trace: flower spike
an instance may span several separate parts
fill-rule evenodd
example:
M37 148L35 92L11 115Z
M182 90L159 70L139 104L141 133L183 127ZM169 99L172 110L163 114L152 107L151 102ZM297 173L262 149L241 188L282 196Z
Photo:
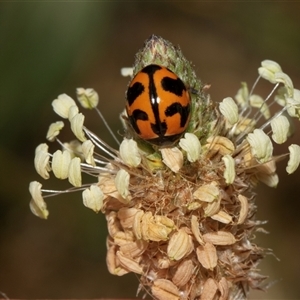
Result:
M140 285L139 292L143 289L157 300L174 299L197 300L201 299L246 300L250 289L263 289L265 277L258 273L258 265L267 251L255 244L254 236L264 223L256 219L257 204L255 188L260 182L272 187L278 186L279 180L276 170L279 159L289 156L286 171L291 175L300 165L300 146L293 144L288 146L289 153L278 154L274 143L285 145L290 138L293 119L300 120L300 90L296 89L291 79L275 61L264 60L258 70L258 77L250 89L244 81L234 97L226 97L212 101L207 93L208 87L198 79L192 65L183 55L181 50L159 36L152 35L136 55L133 68L123 68L120 73L131 78L126 94L126 108L121 115L123 130L119 131L122 141L116 138L98 108L99 96L93 89L78 88L76 92L81 108L94 109L118 145L116 149L110 146L98 134L103 130L92 131L84 125L85 117L71 97L65 94L60 95L52 103L54 111L69 124L76 139L66 143L57 138L65 123L61 121L51 124L47 134L47 140L57 142L60 149L51 154L47 145L43 143L37 147L34 162L37 173L45 179L49 179L51 171L56 178L69 181L71 187L62 191L43 189L39 182L33 180L28 187L31 195L30 209L38 217L46 219L49 214L45 200L49 196L80 191L84 206L105 215L108 229L107 248L107 266L110 273L120 276L133 272L139 276ZM265 80L274 84L267 96L263 97L255 93L258 82Z

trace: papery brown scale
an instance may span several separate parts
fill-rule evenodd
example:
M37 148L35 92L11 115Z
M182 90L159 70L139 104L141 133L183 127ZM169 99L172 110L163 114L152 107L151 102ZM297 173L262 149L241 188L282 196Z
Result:
M196 252L198 260L204 268L211 270L213 270L217 265L218 258L217 256L217 252L215 247L212 243L208 242L203 245L204 246L201 245L197 247Z
M171 231L173 226L171 228L164 225L157 221L157 220L161 221L162 220L166 222L169 225L175 224L169 219L169 222L167 219L169 218L157 217L159 218L153 217L153 216L151 212L147 212L143 215L142 219L142 223L141 228L142 238L145 240L158 241L156 242L168 240L168 236Z
M225 277L223 277L219 280L218 284L219 290L221 294L221 295L219 299L220 300L228 300L229 292L229 290L232 284L225 279Z
M138 239L142 239L142 218L144 214L144 212L143 211L139 211L134 215L133 224L133 232L136 238Z
M106 215L107 224L109 235L113 237L116 233L122 231L122 228L120 223L118 219L117 218L117 213L113 211Z
M181 287L185 285L191 278L193 274L195 266L194 265L192 260L190 259L188 260L183 260L179 265L176 270L174 275L172 279L173 282L176 286Z
M116 268L116 263L115 258L116 260L115 253L116 246L110 245L109 244L108 240L107 243L107 247L106 262L108 269L108 271L113 275Z
M217 282L213 279L212 278L208 278L204 284L200 299L203 300L215 300L215 297L218 290L218 286Z
M135 258L140 256L146 251L148 246L148 242L141 240L137 240L135 241L126 243L120 246L120 251L126 256L131 258Z
M175 225L173 220L165 216L157 215L156 214L155 219L156 221L161 224L167 227L168 228L170 228L170 233L171 231L174 227Z
M222 156L233 153L235 149L234 145L232 141L225 137L219 136L212 136L207 139L206 149L207 147L208 151L206 155L207 158L211 158L217 154L218 154Z
M191 253L194 247L193 245L192 238L185 230L184 228L180 228L179 231L173 234L170 239L167 250L168 255L171 260L179 260L188 255Z
M115 244L119 245L120 246L126 244L127 244L134 241L134 237L132 233L133 232L129 232L119 231L120 232L116 232L113 237Z
M133 259L124 255L121 251L117 251L116 254L116 256L119 260L122 267L127 270L138 274L142 274L143 272L143 270L139 262L140 262L140 259Z
M150 240L149 235L149 227L150 227L152 222L153 216L151 212L145 212L142 217L141 222L141 229L142 239L146 240Z
M214 215L218 213L220 209L221 199L220 195L219 197L212 202L210 203L206 203L203 205L203 209L205 214L205 216L209 217Z
M134 208L123 207L118 211L117 215L123 228L132 228L135 214L140 211L142 210Z
M170 228L167 227L163 225L153 222L149 224L148 225L148 229L147 234L144 238L144 239L158 242L161 241L166 241L168 238L170 232L171 232Z
M192 215L191 220L191 229L194 236L200 245L204 245L205 242L204 241L202 237L202 235L200 231L200 225L198 220L196 216L194 215Z
M245 221L248 214L249 208L249 206L248 199L244 196L240 194L239 196L238 194L238 199L240 202L240 211L238 219L237 224L243 224Z
M228 224L232 222L232 218L229 214L225 212L220 210L218 213L211 216L212 219L220 222L226 224Z
M191 211L196 210L203 206L204 202L197 201L194 201L190 202L187 208Z
M210 242L215 245L231 245L235 243L236 241L236 240L232 233L224 231L216 231L218 232L213 232L204 234L203 237L204 241L206 242Z
M170 281L166 279L158 279L153 282L153 286L151 288L152 293L154 296L156 298L160 300L180 300L179 291L175 284L174 284Z
M98 179L98 185L101 189L105 196L110 196L120 201L124 201L122 197L117 190L115 185L114 178L108 175L109 176L105 176L105 174L102 174Z
M204 184L199 187L193 194L194 197L199 200L202 201L210 203L211 202L218 198L220 193L217 183L213 182L209 184Z
M114 275L121 276L122 276L130 272L129 270L124 268L120 266L120 264L119 260L116 255L116 246L110 246L107 251L106 261L108 269L109 272Z

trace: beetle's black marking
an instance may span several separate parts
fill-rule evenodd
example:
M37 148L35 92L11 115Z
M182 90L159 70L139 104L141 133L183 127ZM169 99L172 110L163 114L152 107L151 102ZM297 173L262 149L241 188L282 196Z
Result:
M157 65L151 64L153 65L149 65L145 67L140 71L149 75L149 76L153 76L154 73L158 70L162 69L163 68Z
M170 92L178 96L182 96L184 90L185 92L186 90L186 88L184 84L180 78L175 79L168 77L164 77L161 81L161 85L164 90L168 92Z
M137 97L138 97L143 93L145 89L142 83L138 82L135 82L132 86L128 88L126 97L128 102L129 106L131 106Z
M162 122L160 121L155 124L151 124L151 129L152 127L153 132L159 136L164 136L166 134L167 130L167 126L166 122Z
M171 104L165 111L165 115L168 117L170 117L176 114L177 113L179 113L181 117L180 126L180 127L184 127L188 119L190 110L190 105L184 106L183 106L179 103L178 102Z
M156 65L148 65L141 71L146 73L149 77L149 84L148 88L149 92L149 98L151 102L151 105L153 113L155 120L155 124L151 123L151 127L154 133L158 135L158 136L162 136L166 133L167 127L166 123L161 121L159 117L159 104L157 101L158 96L154 80L154 73L157 71L162 69L160 66Z
M136 109L136 111L135 109L130 117L129 115L129 118L133 127L135 131L139 134L141 133L139 127L137 125L137 120L147 121L148 120L148 116L146 112L142 111L143 110Z

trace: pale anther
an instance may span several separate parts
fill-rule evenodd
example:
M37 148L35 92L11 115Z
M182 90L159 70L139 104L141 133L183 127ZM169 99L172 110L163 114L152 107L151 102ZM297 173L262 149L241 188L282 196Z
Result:
M49 163L50 155L48 152L48 145L44 143L38 146L35 151L34 165L37 172L41 177L45 179L49 179L50 175L49 176L49 171L51 171L51 168Z
M51 142L55 140L58 135L63 127L64 127L64 123L62 121L58 121L54 123L53 123L50 125L46 136L47 140L51 141Z
M235 179L236 174L235 169L235 162L232 156L230 155L226 155L222 157L222 159L225 165L224 174L225 181L228 185L233 183Z
M120 145L120 155L123 162L127 165L131 167L137 167L141 162L141 155L138 148L137 143L135 140L131 139L127 139L125 138Z
M291 144L288 148L290 153L290 156L287 167L286 168L287 173L291 174L296 171L299 166L300 160L300 146L295 144Z
M125 67L121 68L121 74L123 77L132 76L133 74L133 68L131 67Z
M69 151L68 150L64 150L63 153L61 150L57 150L53 155L52 160L52 164L51 164L54 175L59 179L64 179L68 178L69 168L69 166L71 162L71 155Z
M201 151L201 145L199 140L197 136L191 133L185 133L184 138L181 138L179 144L180 147L187 153L187 157L188 161L193 162L197 161L199 159Z
M86 141L82 143L82 151L85 161L89 164L93 166L97 166L96 165L94 158L94 150L95 146L90 140L86 140Z
M219 104L219 108L221 113L230 124L232 125L238 122L239 116L238 111L238 107L234 100L230 97L226 97L228 98L224 98L222 102Z
M269 137L263 130L259 129L255 129L252 134L250 132L246 138L251 147L251 152L253 156L257 158L259 162L263 163L268 161L271 159L273 150L273 146L270 138Z
M77 187L81 187L82 183L81 182L81 167L80 162L81 162L79 157L74 157L71 161L69 165L68 178L69 182L74 186Z
M290 126L290 124L286 116L282 115L280 115L272 120L271 123L271 127L273 132L272 137L272 138L277 144L281 144L285 142L287 140L289 132Z
M84 134L83 128L84 118L85 118L83 114L81 113L77 114L70 120L71 125L71 129L75 136L82 142L83 142L87 139L86 138Z
M92 109L96 107L98 105L99 99L98 93L93 89L91 88L86 89L82 88L77 88L76 91L78 100L83 107L87 109Z
M42 186L39 182L35 181L31 182L30 181L29 190L29 191L32 197L32 199L30 203L30 208L32 212L32 213L41 218L46 219L48 219L47 218L49 214L46 204L42 196L41 188Z
M91 185L90 187L84 190L82 194L83 200L84 205L97 213L100 211L103 205L104 195L100 187L96 185Z
M63 118L67 119L69 114L69 110L71 106L76 105L75 101L72 98L65 94L60 94L57 99L53 100L52 104L53 108L56 113L57 114Z

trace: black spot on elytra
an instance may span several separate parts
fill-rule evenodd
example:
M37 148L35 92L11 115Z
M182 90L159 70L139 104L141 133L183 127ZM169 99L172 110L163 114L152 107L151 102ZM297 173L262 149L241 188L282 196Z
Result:
M183 91L187 90L184 84L181 79L177 78L178 79L174 79L169 77L164 77L161 82L162 88L166 91L170 92L178 96L182 96Z
M188 119L190 111L190 105L184 106L182 106L179 102L178 104L177 102L172 104L165 110L165 114L167 117L171 117L176 114L179 113L181 117L180 126L183 127L184 127Z
M136 109L136 111L135 109L130 117L129 115L129 118L131 122L133 129L139 134L141 133L140 130L137 125L137 120L147 121L148 120L148 116L146 112L142 111L143 110Z
M154 133L159 136L164 136L166 134L167 130L167 126L166 122L158 122L155 124L151 124L151 127Z
M138 82L135 82L132 86L128 88L126 97L128 102L129 106L131 106L137 97L138 97L143 93L145 89L142 83Z

